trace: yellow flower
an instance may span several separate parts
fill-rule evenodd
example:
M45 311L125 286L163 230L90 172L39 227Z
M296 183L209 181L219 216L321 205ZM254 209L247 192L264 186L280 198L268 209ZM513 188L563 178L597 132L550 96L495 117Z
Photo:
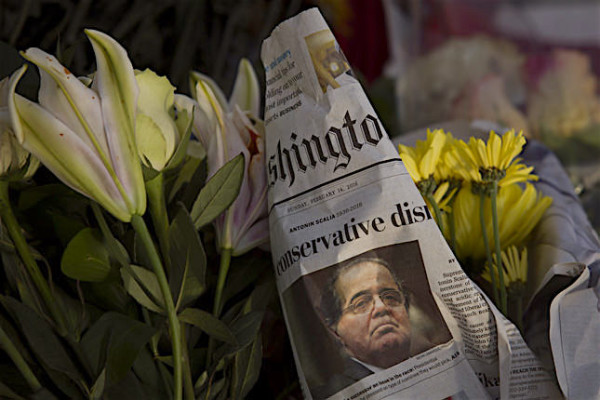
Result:
M526 283L527 279L528 264L527 259L527 249L523 248L520 254L516 246L511 246L504 250L501 254L502 265L504 273L504 285L508 288L516 285L522 287ZM496 284L499 288L500 283L496 260L494 256L494 267L492 272L490 271L490 267L487 263L481 277L490 283L492 282L491 275L493 272L495 279Z
M437 204L440 209L449 213L450 209L449 202L456 190L455 188L451 188L449 181L445 181L438 185L432 195L433 199Z
M466 182L480 182L482 179L478 166L473 153L468 144L463 141L458 140L454 144L444 155L444 162L452 172L453 176Z
M502 138L493 131L490 132L487 144L480 139L471 138L469 144L473 151L475 160L478 165L486 169L495 168L502 170L506 170L511 164L522 150L522 148L526 141L521 131L516 136L514 130L512 130L504 134Z
M427 135L427 139L424 141L419 140L414 148L399 144L399 152L404 164L412 178L416 183L433 178L439 164L442 160L441 156L446 145L447 137L441 129L432 131L428 130Z
M524 190L518 185L512 185L505 188L499 192L498 199L498 212L501 217L499 226L501 243L506 247L513 245L521 244L535 227L551 204L553 200L539 192L530 184L526 184ZM490 223L488 229L491 229L491 217L489 218Z
M483 184L497 180L500 187L504 187L516 182L525 182L538 179L535 175L531 174L533 167L526 167L517 156L522 150L525 140L521 131L516 135L513 129L501 137L494 132L490 132L487 143L480 139L470 138L469 144L459 141L446 153L444 158L445 162L454 173L463 180Z
M508 247L512 245L521 245L539 221L552 202L551 198L541 194L530 184L526 184L524 190L518 185L509 185L498 192L499 238L503 247ZM455 250L458 258L462 260L470 259L476 261L484 259L486 255L479 216L480 202L479 196L473 193L470 187L466 186L459 191L454 202L453 209L456 222L456 238L457 246ZM490 203L486 202L484 208L484 215L487 232L492 232L492 217ZM493 238L491 234L488 237L490 249L494 246Z

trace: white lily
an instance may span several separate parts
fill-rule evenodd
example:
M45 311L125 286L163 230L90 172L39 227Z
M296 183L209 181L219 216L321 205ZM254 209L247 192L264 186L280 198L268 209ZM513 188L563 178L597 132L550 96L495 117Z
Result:
M14 74L11 84L8 106L15 134L21 144L68 186L100 203L105 209L124 222L130 222L132 215L143 215L146 208L146 196L140 162L138 157L134 131L138 90L132 66L125 50L114 39L103 33L92 30L85 30L96 55L97 70L91 88L87 87L52 56L37 48L31 48L21 54L39 68L41 80L37 104L15 93L17 81L24 74L25 66Z
M0 179L5 179L9 180L16 179L28 179L34 174L39 165L39 161L20 145L14 135L10 118L10 114L8 108L8 99L10 83L8 77L0 80Z
M257 115L260 105L260 91L256 75L250 63L244 59L240 63L232 95L228 103L219 87L209 77L196 72L192 73L192 95L199 104L194 119L194 133L202 143L207 151L208 173L209 178L227 162L240 153L244 154L245 162L245 176L238 196L228 210L215 221L219 248L232 250L232 255L239 255L268 241L268 222L266 198L267 186L265 169L264 146L264 129L262 121L258 120Z

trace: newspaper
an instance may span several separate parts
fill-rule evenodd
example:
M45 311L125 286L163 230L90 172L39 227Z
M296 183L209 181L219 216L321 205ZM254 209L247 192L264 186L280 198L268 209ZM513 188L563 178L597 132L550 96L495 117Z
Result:
M266 74L265 119L269 217L272 255L279 293L303 393L306 399L486 399L554 399L562 397L554 380L525 343L517 329L492 304L485 294L466 276L445 241L424 202L327 25L317 9L310 9L279 25L264 42L261 55Z

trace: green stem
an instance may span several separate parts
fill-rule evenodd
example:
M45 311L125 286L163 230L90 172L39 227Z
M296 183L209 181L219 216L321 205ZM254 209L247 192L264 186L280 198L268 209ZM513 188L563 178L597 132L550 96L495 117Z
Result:
M171 271L169 235L169 223L164 190L164 175L161 171L152 179L146 182L146 187L149 200L150 213L158 239L159 245L167 271ZM184 395L187 400L194 400L194 390L193 386L187 346L185 335L185 323L180 323L182 353L183 375Z
M154 358L158 358L160 355L158 351L158 339L156 336L152 336L150 340L150 347ZM145 307L141 307L144 321L149 327L153 327L151 319L148 311Z
M480 213L480 223L482 231L482 237L484 244L487 260L490 271L491 283L493 292L494 302L498 305L500 300L495 275L493 269L493 263L491 251L489 245L488 237L487 233L484 209L485 201L485 195L482 191L480 194L480 205L479 209Z
M169 245L168 233L169 229L169 224L164 193L164 177L162 172L152 179L146 182L146 187L149 200L150 213L155 230L157 235L162 256L167 270L170 270Z
M222 297L229 268L233 249L231 248L221 248L221 254L220 265L213 309L213 315L218 318L222 310ZM214 349L214 339L210 336L208 347L206 362L206 366L207 370L210 365L212 353Z
M223 304L221 304L223 292L230 264L233 249L229 248L222 248L221 253L220 266L215 295L215 300L214 304L213 313L218 318L222 310Z
M180 326L176 313L172 296L164 269L157 250L155 246L145 223L142 217L138 215L133 215L131 221L133 227L147 250L154 272L157 278L166 308L167 313L172 346L174 374L174 400L182 400L182 356Z
M517 326L522 333L523 331L523 298L522 294L518 294L516 297L517 316L517 320L516 322Z
M452 207L448 218L449 222L450 242L451 249L455 254L456 250L456 236L455 217L454 208L455 207L451 206Z
M0 179L0 215L7 229L15 247L21 258L29 274L40 293L54 320L58 333L63 337L67 335L66 321L58 306L57 301L53 295L48 283L39 268L22 233L21 228L13 212L9 199L8 186L8 182Z
M504 273L502 265L500 240L499 227L497 208L497 202L498 182L494 180L491 195L492 218L495 250L499 280L500 290L501 306L501 310L506 316L508 311L507 297L507 293L504 278Z
M437 222L441 232L444 233L444 229L441 211L437 203L433 197L434 196L428 195L426 197L429 202L432 206L433 207Z
M130 264L130 261L126 252L119 248L119 244L117 240L113 235L105 219L100 206L93 199L90 203L93 213L98 223L100 229L104 237L112 255L114 255L121 266L126 266Z
M195 396L194 383L193 385L191 370L189 362L189 355L188 351L186 338L185 333L185 324L181 322L181 334L182 344L183 362L184 382L185 392L184 390L186 400L194 400Z
M4 349L15 365L19 371L23 376L33 391L36 392L42 388L41 384L33 373L29 366L24 359L6 333L0 325L0 346Z

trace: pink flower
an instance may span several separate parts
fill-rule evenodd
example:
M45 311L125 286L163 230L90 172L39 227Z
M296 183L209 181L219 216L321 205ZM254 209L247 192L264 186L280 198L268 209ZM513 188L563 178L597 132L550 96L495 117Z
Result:
M233 255L240 255L259 245L266 243L268 239L267 188L264 149L264 123L256 117L260 104L260 92L256 75L249 62L243 59L240 63L233 93L228 103L219 87L208 77L196 72L192 73L192 93L199 106L195 108L193 132L206 149L209 178L229 160L241 153L245 159L245 174L239 195L229 209L215 220L219 249L232 249Z

